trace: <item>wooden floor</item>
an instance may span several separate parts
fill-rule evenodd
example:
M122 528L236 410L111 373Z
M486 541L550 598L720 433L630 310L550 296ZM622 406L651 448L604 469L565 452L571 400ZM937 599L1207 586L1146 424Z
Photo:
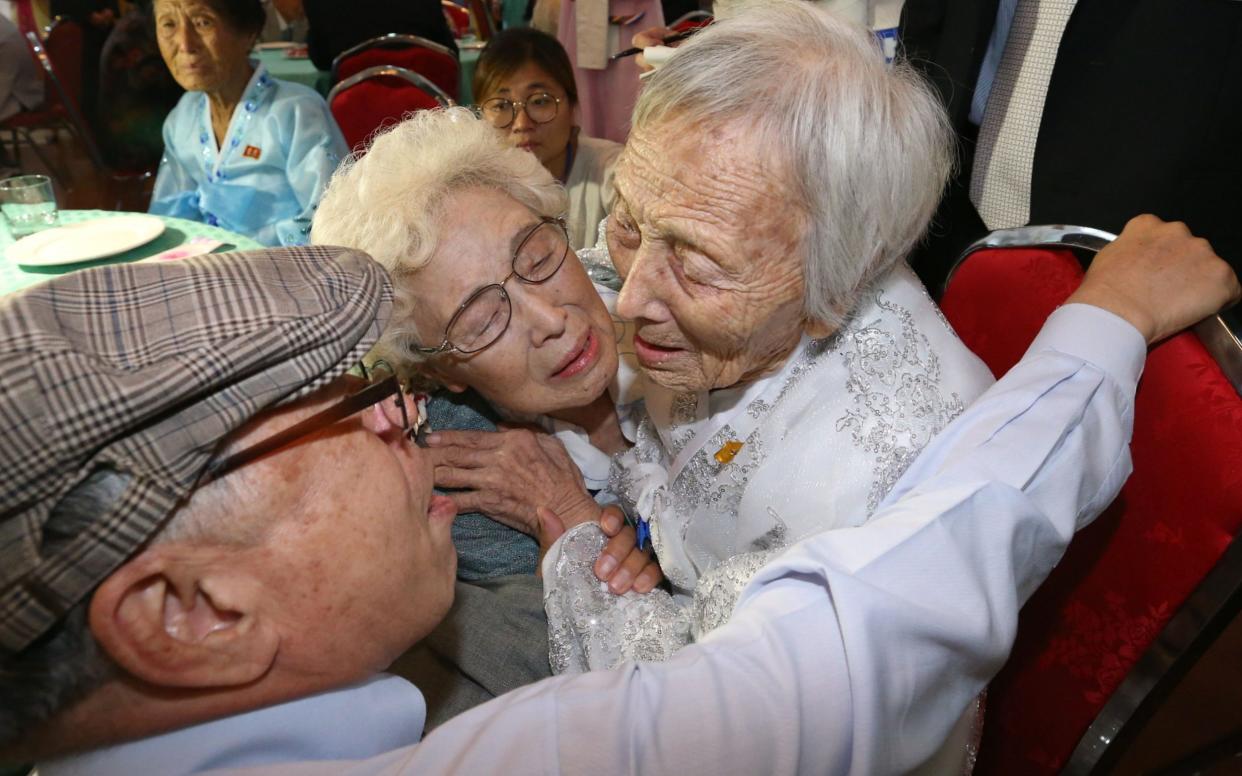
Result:
M1211 768L1196 767L1192 755L1205 750L1231 754L1242 753L1242 617L1237 618L1170 695L1113 772L1121 775L1160 773L1178 764L1172 775L1242 776L1242 755L1224 759ZM71 136L64 134L43 148L54 169L45 164L28 148L21 149L22 172L51 174L55 180L59 205L65 209L95 209L145 211L153 181L118 181L96 168Z

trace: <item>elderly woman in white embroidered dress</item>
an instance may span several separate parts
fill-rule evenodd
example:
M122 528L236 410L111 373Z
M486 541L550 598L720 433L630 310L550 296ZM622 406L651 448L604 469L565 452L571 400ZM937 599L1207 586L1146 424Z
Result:
M571 530L544 560L545 594L553 668L562 672L605 667L625 659L662 659L687 639L700 637L727 619L738 594L757 569L785 547L816 532L859 525L869 517L919 450L993 380L987 370L957 339L902 259L928 225L952 161L943 112L927 86L902 62L887 68L871 35L807 4L778 0L748 4L689 41L647 82L634 113L633 130L614 171L618 198L606 232L612 260L625 280L616 311L636 323L635 352L648 379L646 411L634 448L618 458L613 487L633 517L649 521L655 549L673 594L609 596L589 577L600 538L590 525ZM963 734L941 752L955 763L966 750Z
M618 196L606 233L610 256L625 279L616 310L637 324L633 347L650 384L635 447L617 458L613 488L633 517L649 521L656 553L674 594L611 599L583 571L599 540L590 527L573 530L544 561L553 667L561 671L605 667L626 658L658 659L726 620L743 585L775 552L815 532L858 525L867 519L917 452L992 380L985 367L961 345L902 259L929 222L950 166L950 145L942 113L929 89L902 63L887 68L869 34L804 3L752 3L692 39L648 81L635 112L632 133L615 171Z

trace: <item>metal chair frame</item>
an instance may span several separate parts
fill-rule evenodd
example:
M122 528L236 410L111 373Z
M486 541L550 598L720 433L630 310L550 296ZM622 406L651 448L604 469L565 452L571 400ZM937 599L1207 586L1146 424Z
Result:
M404 80L429 94L444 108L451 107L456 104L451 97L438 86L425 77L406 68L390 65L381 65L367 68L334 85L327 96L327 101L330 107L336 96L361 82L381 77L396 77Z
M670 29L676 28L680 24L687 22L696 22L705 21L713 19L713 15L707 11L703 10L694 10L686 13L666 25Z
M423 48L440 53L457 60L451 49L441 44L416 35L396 33L389 33L362 42L338 54L333 60L330 72L331 80L335 85L338 80L339 69L342 62L353 55L372 48L405 48L412 47Z
M36 32L30 31L24 33L32 55L43 69L45 77L45 83L50 85L64 113L63 117L58 117L61 125L65 127L83 143L92 162L99 171L106 171L106 165L100 152L73 101L66 92ZM15 153L20 162L20 146L18 140L19 133L48 169L56 172L62 177L67 177L67 173L60 170L43 152L35 141L30 128L17 126L4 127L9 130ZM45 105L53 102L45 92Z
M1242 541L1236 535L1217 563L1173 615L1101 709L1067 760L1061 773L1074 776L1106 772L1119 759L1133 738L1173 687L1242 610ZM1117 237L1103 230L1065 225L1051 225L999 230L969 245L952 265L949 280L969 255L981 249L1027 247L1071 248L1085 251L1091 257ZM1242 395L1242 339L1222 315L1214 315L1194 326L1195 333L1237 391Z

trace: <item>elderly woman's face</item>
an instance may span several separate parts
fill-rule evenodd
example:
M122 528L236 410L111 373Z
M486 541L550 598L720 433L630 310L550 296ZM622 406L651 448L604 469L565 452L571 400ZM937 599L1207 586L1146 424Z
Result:
M504 283L512 313L507 328L493 344L470 356L452 352L435 357L431 367L448 388L458 390L470 386L494 404L515 413L544 414L588 404L605 392L617 370L617 351L612 318L571 250L558 271L543 283L529 283L513 276ZM430 262L409 281L414 294L415 323L422 345L440 345L447 325L462 303L483 286L504 281L512 273L514 251L540 222L539 216L506 194L491 189L473 188L458 192L446 200L439 244Z
M486 102L494 98L503 98L508 101L527 103L530 107L518 110L507 128L499 129L508 144L533 153L545 166L566 152L574 124L574 110L563 87L543 69L532 63L527 63L498 85L495 91L477 99L484 110L484 116L489 122L497 123L497 119L491 116ZM530 111L540 112L532 102L544 93L559 101L555 106L555 117L543 124L531 119ZM560 176L563 170L550 170L554 176Z
M188 91L215 92L249 76L248 54L254 42L254 36L237 31L204 0L157 0L154 6L155 25L161 54L177 82Z
M675 390L707 390L749 381L780 365L801 337L804 288L800 242L805 220L794 196L779 184L770 154L764 154L749 129L731 124L714 129L677 122L632 132L614 171L618 198L607 228L611 258L625 281L618 302L618 314L636 321L635 351L643 370L658 383Z

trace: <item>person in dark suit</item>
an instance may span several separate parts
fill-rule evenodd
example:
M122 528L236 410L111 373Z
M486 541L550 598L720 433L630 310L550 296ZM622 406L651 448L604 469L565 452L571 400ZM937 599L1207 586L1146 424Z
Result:
M1166 220L1182 220L1237 269L1242 267L1242 147L1242 3L1219 0L1078 0L1062 33L1043 104L1029 180L1029 224L1069 223L1119 232L1129 217L1150 212ZM902 12L901 37L907 57L928 76L941 93L962 146L962 161L938 212L926 245L912 256L912 264L933 293L938 292L954 259L967 244L988 231L969 195L979 123L970 119L977 86L986 88L992 78L984 62L998 19L1007 26L1016 6L1029 0L907 0ZM996 109L996 100L987 103L987 111Z
M335 57L346 50L368 39L391 33L413 34L443 45L456 53L456 45L438 0L352 0L348 3L337 0L304 0L302 6L309 25L308 44L310 59L319 70L329 70Z

